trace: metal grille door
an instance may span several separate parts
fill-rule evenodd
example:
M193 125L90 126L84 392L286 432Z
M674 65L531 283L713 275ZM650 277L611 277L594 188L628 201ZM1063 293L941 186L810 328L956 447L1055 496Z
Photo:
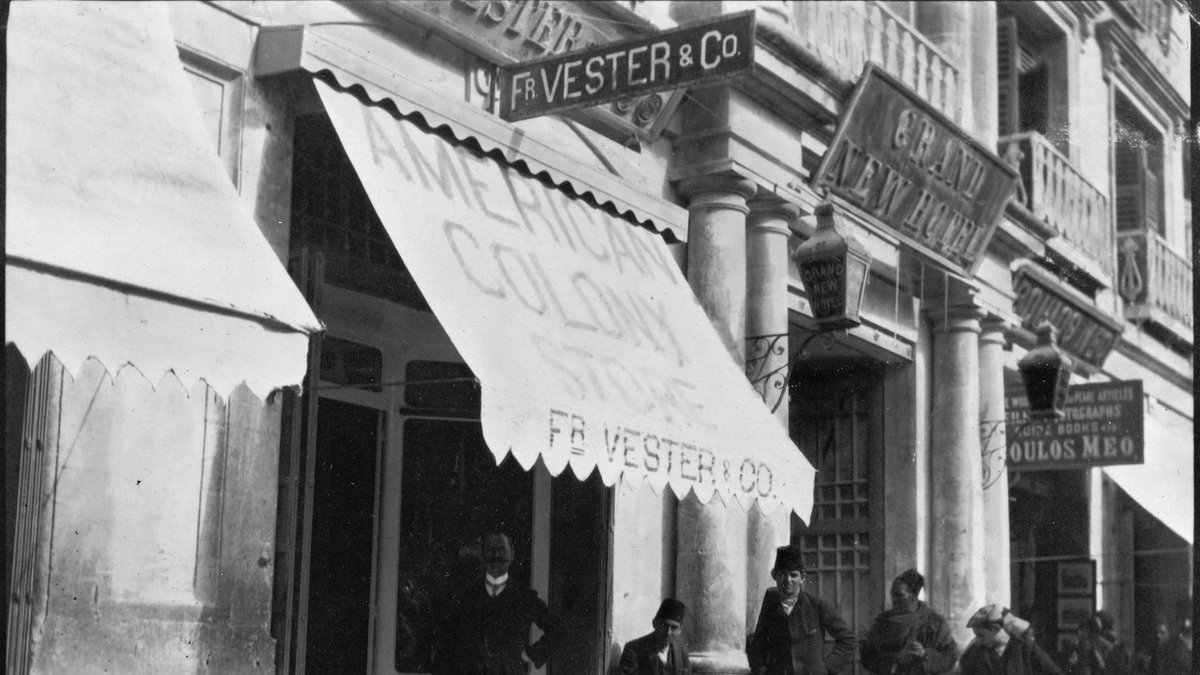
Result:
M795 530L809 571L809 592L831 601L862 638L880 607L884 593L882 575L882 538L878 531L882 513L882 408L880 378L876 370L864 368L800 371L794 377L792 393L792 436L817 471L812 522Z

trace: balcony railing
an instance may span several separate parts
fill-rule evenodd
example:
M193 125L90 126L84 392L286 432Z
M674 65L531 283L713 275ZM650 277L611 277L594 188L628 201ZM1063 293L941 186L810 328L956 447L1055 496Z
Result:
M1022 194L1017 195L1021 204L1034 219L1065 239L1099 265L1100 269L1111 278L1114 272L1114 245L1115 237L1106 196L1089 182L1069 160L1038 132L1025 132L1000 138L998 150L1001 157L1018 162L1022 181Z
M1153 231L1119 232L1119 265L1118 292L1126 303L1126 317L1134 320L1149 319L1171 328L1181 329L1187 333L1179 336L1191 342L1194 323L1192 295L1193 289L1192 264L1187 258L1171 249L1160 235ZM1177 322L1176 328L1163 321L1163 316Z
M823 64L837 78L853 82L858 80L866 63L872 61L902 81L956 123L961 122L959 106L962 84L959 68L928 39L885 6L872 2L827 2L793 1L788 4L791 14L789 23L802 48Z

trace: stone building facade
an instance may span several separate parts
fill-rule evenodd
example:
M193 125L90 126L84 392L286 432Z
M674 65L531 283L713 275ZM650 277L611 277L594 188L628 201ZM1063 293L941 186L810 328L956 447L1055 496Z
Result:
M563 0L356 3L220 0L182 3L13 3L9 20L6 434L8 661L18 672L429 672L440 647L439 606L472 572L480 534L502 528L517 544L515 573L565 619L568 646L544 670L555 675L612 672L623 643L645 633L663 596L687 603L686 634L698 673L739 673L777 545L803 548L811 586L862 631L886 604L889 580L911 566L928 578L923 598L947 616L965 646L967 618L984 602L1001 602L1032 621L1043 644L1067 638L1080 611L1110 610L1122 640L1147 648L1155 622L1192 614L1192 269L1188 19L1173 2L578 2ZM754 15L754 69L733 77L513 123L497 116L498 67L749 11ZM822 203L871 256L858 324L823 331L793 254L815 232ZM1043 321L1055 325L1078 392L1119 392L1065 419L1091 430L1077 464L1064 455L1068 431L1030 426L1017 367ZM77 47L42 59L51 27L75 31ZM1110 463L1126 446L1141 453L1137 464Z

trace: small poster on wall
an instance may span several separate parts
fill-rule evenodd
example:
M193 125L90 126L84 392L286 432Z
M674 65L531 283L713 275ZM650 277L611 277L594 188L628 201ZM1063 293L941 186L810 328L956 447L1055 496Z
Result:
M1087 561L1059 563L1057 570L1057 589L1058 595L1080 595L1093 596L1095 588L1095 570L1094 561Z
M1096 612L1095 599L1096 577L1095 560L1088 560L1058 562L1056 573L1056 626L1058 630L1056 646L1062 652L1067 642L1075 640L1078 628L1087 621Z

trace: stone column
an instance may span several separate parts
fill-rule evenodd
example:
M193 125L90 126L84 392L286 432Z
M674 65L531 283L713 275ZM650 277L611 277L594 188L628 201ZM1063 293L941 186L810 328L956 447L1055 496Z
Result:
M722 505L718 497L706 506L690 494L679 502L677 521L676 594L688 607L685 623L694 670L698 673L748 673L745 654L746 560L746 516L737 505ZM743 342L745 334L747 200L755 191L753 182L735 177L706 176L684 180L678 188L689 207L689 236L687 256L687 278L699 302L735 360L743 364Z
M997 602L1011 607L1011 584L1008 485L1008 478L1005 461L1007 452L1005 417L1004 368L1007 324L1002 318L990 316L982 321L979 343L980 415L980 432L983 498L985 595L988 602Z
M788 350L788 238L791 224L799 215L799 208L768 193L750 199L746 238L747 260L746 373L784 429L788 429L788 383L790 356ZM790 513L781 508L767 516L756 506L747 513L747 571L746 634L752 634L764 592L774 582L769 575L776 548L790 542Z
M932 300L930 309L934 324L932 329L933 373L931 421L931 564L928 599L943 611L959 644L965 644L973 637L965 622L983 602L983 551L976 548L975 537L982 509L982 490L979 437L979 362L978 339L982 313L971 300L971 290L961 287L948 289L946 295Z

